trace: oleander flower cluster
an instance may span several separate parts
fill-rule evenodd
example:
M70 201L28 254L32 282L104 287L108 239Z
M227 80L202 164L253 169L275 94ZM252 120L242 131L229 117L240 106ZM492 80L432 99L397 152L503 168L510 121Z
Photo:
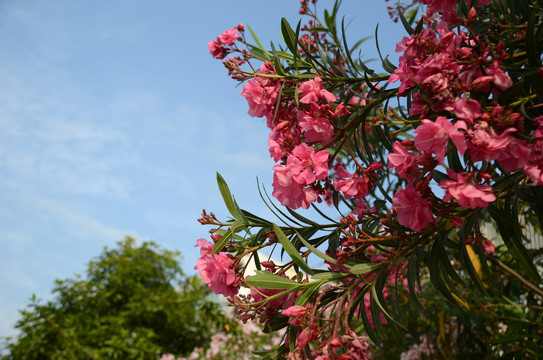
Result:
M248 44L242 24L223 33L207 45L212 56L223 61L230 77L244 83L241 95L247 102L249 116L265 119L269 132L268 148L273 164L272 195L283 207L269 206L287 226L281 226L239 208L222 177L218 175L219 187L232 219L224 222L204 211L200 223L211 226L211 241L197 240L202 252L196 268L213 291L226 296L243 321L257 320L269 331L287 328L281 345L266 353L270 358L307 359L366 359L379 352L373 346L380 343L382 328L407 328L394 317L391 305L420 303L424 278L449 302L468 310L472 308L461 296L463 289L475 288L487 296L490 287L482 282L482 267L490 277L488 261L501 267L495 257L497 239L488 239L481 229L486 221L496 223L505 244L530 282L531 291L540 291L541 276L524 248L517 219L521 215L538 223L543 217L541 200L543 181L543 68L541 63L543 24L538 24L543 8L537 1L521 0L531 12L488 0L419 0L410 5L399 5L397 12L408 34L395 45L399 58L397 67L379 53L384 73L369 68L347 45L344 29L337 17L338 2L322 21L307 1L301 1L300 13L310 20L294 29L283 18L281 26L285 46L267 51L255 37L256 45ZM401 353L430 356L439 350L439 344L428 344L428 336L414 334L425 343L418 348L414 339ZM260 255L277 247L283 256L281 263ZM321 220L311 220L299 212L311 207ZM257 273L249 275L247 267L254 262ZM499 268L515 278L510 266Z

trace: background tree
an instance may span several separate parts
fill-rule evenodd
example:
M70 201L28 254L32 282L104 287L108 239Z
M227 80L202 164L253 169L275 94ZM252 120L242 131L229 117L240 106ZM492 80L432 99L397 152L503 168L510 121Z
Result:
M101 255L89 263L85 279L78 276L72 279L58 280L53 290L54 299L45 303L33 296L28 306L21 313L22 317L15 326L21 333L15 338L8 339L5 346L8 353L2 359L157 359L163 353L182 355L189 353L196 346L206 346L213 333L230 321L221 314L220 305L206 298L210 290L202 287L199 278L184 278L179 263L179 253L161 249L153 242L144 242L139 246L134 239L128 237L113 249L105 248Z

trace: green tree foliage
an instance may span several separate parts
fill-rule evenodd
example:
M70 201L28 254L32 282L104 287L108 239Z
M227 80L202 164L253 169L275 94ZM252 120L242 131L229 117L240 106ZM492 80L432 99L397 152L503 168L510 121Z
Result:
M224 326L228 321L222 314L218 304L209 300L207 287L202 288L199 278L185 278L178 263L179 253L160 249L154 242L147 242L137 245L134 239L128 237L113 249L105 248L101 255L89 263L86 278L78 276L74 279L57 280L53 291L54 299L45 303L32 297L16 326L20 333L16 338L8 339L5 347L8 353L2 359L156 359L163 353L186 355L196 346L206 346L213 333Z

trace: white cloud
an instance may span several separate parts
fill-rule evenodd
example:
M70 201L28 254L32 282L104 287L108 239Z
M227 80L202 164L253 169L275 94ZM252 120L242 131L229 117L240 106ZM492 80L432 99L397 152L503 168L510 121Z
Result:
M47 198L42 198L32 195L22 195L20 197L37 209L48 213L50 217L54 218L63 225L63 229L69 231L79 238L82 236L87 239L99 239L103 242L113 242L118 241L124 238L128 231L124 231L108 226L96 219L77 212L70 208L70 206Z

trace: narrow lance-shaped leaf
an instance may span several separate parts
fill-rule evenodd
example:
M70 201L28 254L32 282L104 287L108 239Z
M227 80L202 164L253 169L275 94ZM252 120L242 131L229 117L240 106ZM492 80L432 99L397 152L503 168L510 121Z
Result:
M298 235L299 240L304 244L304 246L314 254L326 261L337 265L337 260L327 255L319 250L313 246L307 241L302 237Z
M217 172L217 181L219 189L224 201L227 208L231 215L235 218L239 220L240 216L237 212L236 205L234 201L228 186L226 182L219 172Z
M362 264L358 264L351 266L349 270L352 274L359 275L365 274L373 271L381 266L381 263L360 263Z
M277 275L269 273L262 271L258 271L256 275L245 278L245 282L249 284L256 287L266 289L290 289L302 286L301 284L293 280Z
M298 266L308 274L313 274L313 271L303 259L296 248L294 246L286 236L279 226L273 223L274 230L280 242L284 249L287 253Z

